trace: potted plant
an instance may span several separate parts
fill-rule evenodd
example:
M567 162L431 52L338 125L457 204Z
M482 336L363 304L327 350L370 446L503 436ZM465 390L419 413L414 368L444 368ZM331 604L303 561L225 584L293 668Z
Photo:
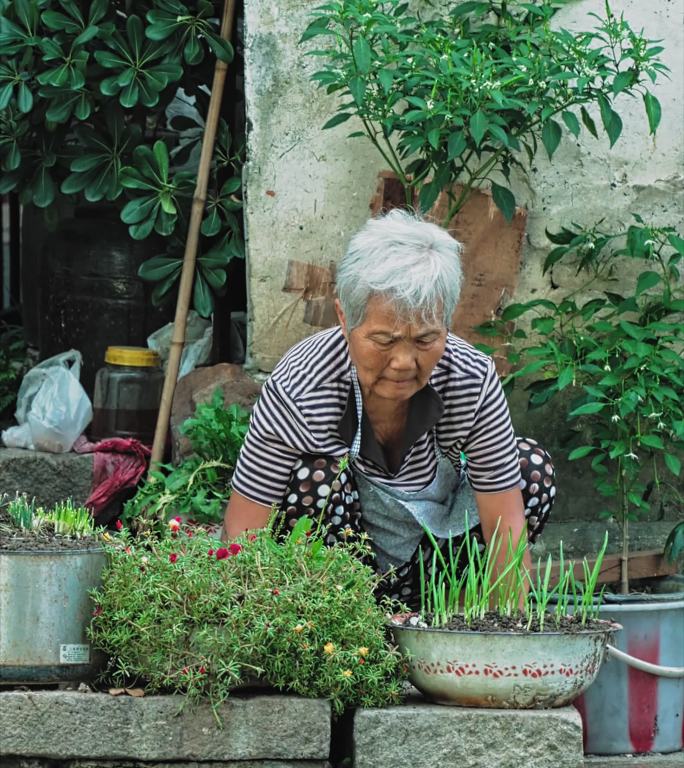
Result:
M608 3L590 31L571 31L551 25L562 4L541 0L526 2L490 0L450 3L419 15L404 0L333 0L313 10L313 20L302 36L302 42L319 39L328 45L312 52L323 64L311 78L329 93L341 96L334 117L323 126L330 129L356 116L359 128L350 135L370 140L404 187L405 204L429 212L443 191L449 200L441 218L447 227L473 190L489 182L493 199L509 222L514 216L516 205L510 182L513 170L525 178L541 142L551 159L565 133L577 138L583 125L595 138L599 134L589 109L598 107L601 123L613 146L623 130L618 101L619 94L642 97L651 133L655 133L660 120L660 104L648 87L666 67L657 58L662 49L632 29L624 18L614 15Z
M608 640L620 625L596 619L598 611L593 596L607 539L592 569L583 561L580 579L576 578L574 562L564 562L562 554L554 578L551 557L531 575L522 562L527 543L523 537L514 550L509 543L505 566L498 573L494 566L502 543L495 533L483 554L475 539L466 538L454 557L447 563L436 546L428 571L421 573L422 592L420 614L397 614L389 621L396 641L408 660L410 681L430 699L439 703L467 706L506 708L539 708L565 706L583 692L597 676Z
M88 679L95 673L97 661L86 635L92 611L89 589L99 585L105 558L100 536L89 510L75 505L69 499L48 510L38 506L24 495L4 503L0 509L0 616L0 684L48 683Z
M473 343L484 341L473 328L498 313L504 297L514 296L518 281L527 212L516 206L514 187L526 183L540 146L552 160L563 138L576 142L583 128L597 139L602 128L613 147L623 130L620 112L630 96L642 99L651 134L659 127L661 107L650 86L666 68L658 58L662 48L631 28L622 15L616 16L606 2L603 15L590 14L592 27L585 32L560 28L556 15L564 3L489 0L430 4L421 12L402 0L338 0L318 6L302 38L321 65L311 78L329 94L336 95L335 114L323 127L331 129L355 118L351 137L363 137L374 145L389 170L381 172L377 192L370 208L376 213L397 206L414 207L451 230L464 245L464 288L451 326Z
M506 324L512 346L509 357L517 369L508 376L508 384L526 380L533 408L562 398L571 405L568 417L574 436L568 459L589 462L602 503L596 505L599 517L615 519L621 528L621 575L618 595L607 595L601 613L618 619L625 626L617 647L632 657L629 668L621 664L607 665L584 699L589 751L608 754L681 750L684 651L679 639L684 628L684 590L674 582L672 594L630 593L629 566L629 524L646 514L670 487L678 505L682 499L674 484L680 476L684 449L684 361L680 353L684 331L684 297L679 270L684 253L684 240L674 228L648 225L638 216L626 230L607 231L599 225L591 228L567 227L549 237L556 247L547 255L545 272L564 261L586 276L586 282L559 299L539 299L506 307L500 320L485 329L499 334ZM681 526L676 526L668 540L668 550L675 555L680 551ZM509 327L514 320L532 315L528 329ZM625 274L633 275L626 290ZM602 722L601 729L591 729L595 722Z
M358 558L364 543L360 542L327 548L310 518L302 518L283 540L269 527L224 545L201 529L171 520L164 536L140 536L133 541L125 528L107 547L108 562L103 586L93 594L97 605L90 632L94 645L110 657L104 676L118 685L142 683L149 692L184 693L191 702L203 697L216 706L237 687L259 683L304 696L329 698L337 715L347 706L379 706L399 702L403 675L401 658L385 637L384 613L373 598L376 574Z
M38 236L34 230L47 226L58 231L37 243L38 255L45 247L50 253L50 291L43 296L44 345L64 343L60 329L63 321L73 336L66 346L82 346L92 340L91 323L77 320L87 313L119 343L144 343L145 312L137 307L148 302L135 274L140 266L142 279L154 282L151 299L156 304L170 297L178 281L195 171L215 57L231 61L234 48L219 36L218 21L223 3L206 0L187 5L177 0L148 0L136 3L100 0L85 4L74 0L35 2L8 0L0 11L0 193L17 192L25 210L27 244ZM243 256L240 189L241 140L233 141L226 123L222 121L215 149L195 281L194 307L203 317L212 313L214 292L223 290L230 259ZM25 263L26 296L35 296L35 275L40 264ZM89 364L94 371L100 364L101 354L92 353ZM164 323L158 317L148 322L147 333ZM88 311L75 312L72 303L80 300ZM122 317L132 316L131 328L121 328ZM107 230L109 249L102 243L101 232ZM121 311L121 301L132 305L128 313ZM125 340L125 333L142 336Z

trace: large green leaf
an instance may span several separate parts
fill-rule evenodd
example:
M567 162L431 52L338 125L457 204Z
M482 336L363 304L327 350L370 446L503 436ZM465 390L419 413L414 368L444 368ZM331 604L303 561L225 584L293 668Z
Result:
M516 207L516 202L513 193L507 188L492 182L491 184L493 201L502 212L506 220L510 222L514 218Z
M551 159L561 140L562 134L561 126L554 120L550 118L543 125L541 137L542 141L550 159Z
M477 146L479 146L484 136L488 126L488 120L485 114L479 109L470 119L469 124L470 132Z
M643 95L644 104L648 121L650 134L655 134L661 119L661 107L658 99L654 96L649 91L645 91Z

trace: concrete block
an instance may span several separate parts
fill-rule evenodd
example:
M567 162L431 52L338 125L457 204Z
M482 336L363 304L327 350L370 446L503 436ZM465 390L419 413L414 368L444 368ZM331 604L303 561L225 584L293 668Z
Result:
M0 693L0 755L64 759L166 761L276 761L311 760L326 761L330 747L330 706L327 701L280 695L231 696L218 710L221 727L207 704L181 709L184 699L178 696L120 697L64 691L16 692Z
M77 503L84 503L90 493L92 483L93 455L70 453L59 454L11 448L0 448L0 494L6 493L13 497L16 492L25 493L30 497L35 497L39 504L49 506L70 496Z
M132 762L127 760L125 764L115 761L90 760L64 761L57 763L51 760L39 759L26 759L18 757L0 757L0 768L332 768L328 761L285 761L277 760L202 762L142 762L138 761Z
M416 697L402 706L356 711L354 723L354 768L493 768L551 768L582 768L583 758L581 720L576 710L570 707L546 710L505 710L452 707L429 704Z

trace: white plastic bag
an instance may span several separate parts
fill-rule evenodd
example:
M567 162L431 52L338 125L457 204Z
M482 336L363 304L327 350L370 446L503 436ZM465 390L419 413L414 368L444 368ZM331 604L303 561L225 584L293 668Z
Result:
M79 380L82 357L79 351L71 350L41 362L26 374L19 389L15 414L18 425L2 431L2 440L6 446L32 449L57 453L68 452L92 418L92 405Z
M212 344L212 328L211 321L202 318L193 310L189 310L187 319L184 346L179 367L178 379L190 372L195 368L208 362L210 356ZM147 342L149 348L155 351L160 355L164 368L166 368L173 331L173 323L169 323L155 331L148 337Z

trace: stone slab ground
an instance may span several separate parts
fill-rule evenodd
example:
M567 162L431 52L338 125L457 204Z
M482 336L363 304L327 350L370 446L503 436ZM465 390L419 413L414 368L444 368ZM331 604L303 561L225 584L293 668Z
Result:
M0 692L0 768L329 768L332 741L352 757L356 768L583 768L581 720L573 708L541 711L514 711L453 708L428 704L413 695L402 706L357 711L346 732L332 720L329 702L275 694L235 694L218 709L223 726L219 727L208 705L179 710L182 699L174 696L116 697L101 693L20 690Z
M585 758L585 764L584 768L684 768L684 752L676 752L678 753L612 757L592 756Z
M494 710L442 706L425 703L421 698L411 698L402 706L356 711L353 734L354 745L354 768L508 768L583 768L581 719L576 710L570 707L550 710Z
M183 699L177 696L115 697L106 694L63 691L17 691L0 694L0 763L6 757L45 758L81 768L102 761L124 761L127 767L134 761L163 764L173 761L177 768L183 763L218 762L225 766L239 765L246 768L249 761L260 768L291 768L303 760L311 768L324 766L329 754L331 733L330 704L326 701L279 695L233 696L218 709L221 727L207 704L179 711Z

